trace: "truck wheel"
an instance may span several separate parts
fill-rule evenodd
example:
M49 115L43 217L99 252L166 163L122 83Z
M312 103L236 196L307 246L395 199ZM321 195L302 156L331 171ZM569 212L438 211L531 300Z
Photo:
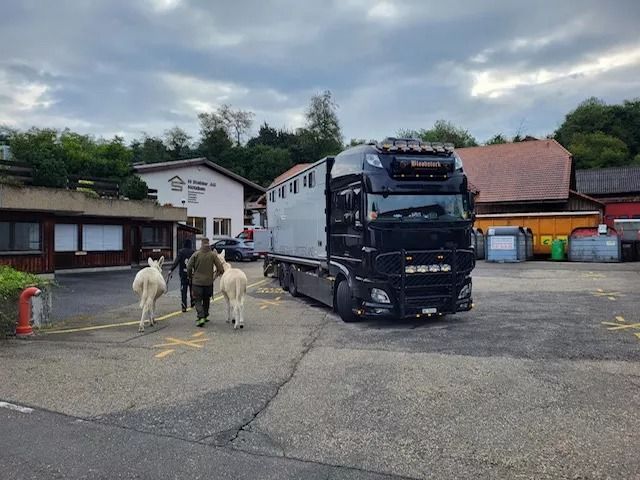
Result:
M292 297L298 297L299 293L297 287L294 273L293 269L292 269L289 276L289 291Z
M287 280L287 270L285 266L286 265L281 264L279 265L278 266L278 278L280 286L284 291L288 291L289 288Z
M357 319L352 310L352 306L353 302L351 292L347 281L345 279L339 283L336 293L336 311L344 322L355 322Z

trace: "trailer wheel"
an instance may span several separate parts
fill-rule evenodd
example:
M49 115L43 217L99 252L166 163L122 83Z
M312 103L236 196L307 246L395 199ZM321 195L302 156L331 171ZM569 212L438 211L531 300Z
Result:
M279 264L278 267L278 278L280 286L284 291L288 291L289 290L289 286L287 280L287 275L286 277L287 271L286 266L283 264Z
M289 277L289 291L292 297L298 297L299 293L297 287L294 272L292 268Z
M355 322L357 319L352 310L352 305L353 303L351 291L347 281L343 280L338 285L336 293L336 311L344 322Z

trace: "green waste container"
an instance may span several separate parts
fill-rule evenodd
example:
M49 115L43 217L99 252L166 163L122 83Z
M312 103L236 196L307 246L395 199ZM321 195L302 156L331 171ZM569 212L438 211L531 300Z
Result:
M559 261L560 260L565 260L565 240L556 239L552 241L551 248L551 259Z

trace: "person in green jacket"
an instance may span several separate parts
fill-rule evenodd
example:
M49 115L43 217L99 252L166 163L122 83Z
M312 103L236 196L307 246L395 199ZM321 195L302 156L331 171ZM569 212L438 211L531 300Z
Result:
M209 321L209 309L211 298L213 295L213 286L215 278L222 275L223 271L223 264L215 251L211 249L208 237L201 240L201 247L190 259L187 265L187 274L191 280L192 286L192 292L195 304L197 315L196 326L203 327L205 323Z

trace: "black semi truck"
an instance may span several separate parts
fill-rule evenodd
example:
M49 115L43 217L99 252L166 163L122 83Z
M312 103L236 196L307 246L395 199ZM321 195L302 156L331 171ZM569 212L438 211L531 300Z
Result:
M255 234L256 249L268 251L265 261L265 274L276 274L281 287L295 296L303 294L334 308L343 320L349 322L361 317L388 316L402 318L449 314L469 310L473 307L471 273L475 265L475 254L471 245L474 204L461 161L451 145L409 139L387 138L381 142L358 146L299 169L296 173L270 187L267 193L267 219L269 228Z

